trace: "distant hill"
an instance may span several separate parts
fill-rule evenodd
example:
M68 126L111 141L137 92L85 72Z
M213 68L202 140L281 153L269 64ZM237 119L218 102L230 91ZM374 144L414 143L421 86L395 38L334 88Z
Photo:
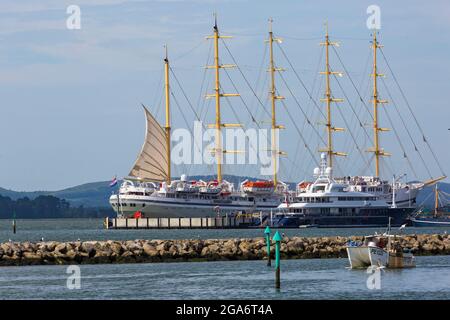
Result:
M93 208L102 208L109 207L108 199L112 192L117 190L117 187L111 188L109 185L110 181L102 181L98 182L87 183L57 191L43 191L21 192L0 188L0 195L11 198L13 200L15 200L26 197L31 200L35 199L39 196L53 196L68 201L72 207L76 207L81 206ZM432 195L434 187L426 187L419 195L417 203L420 204L426 199L425 206L431 209L434 205L434 199ZM250 179L254 180L256 178L229 175L225 175L224 179L237 185L246 179ZM214 179L215 176L210 175L208 176L193 176L188 179L198 180L201 179L207 181ZM450 183L439 183L439 188L444 191L450 194ZM288 183L291 189L295 188L295 183Z
M9 197L13 200L15 200L26 197L32 200L40 196L53 196L58 198L67 200L72 206L78 206L82 205L86 207L109 207L108 200L109 196L113 190L113 188L109 187L109 181L98 182L88 183L72 187L57 191L43 191L21 192L0 188L0 195Z

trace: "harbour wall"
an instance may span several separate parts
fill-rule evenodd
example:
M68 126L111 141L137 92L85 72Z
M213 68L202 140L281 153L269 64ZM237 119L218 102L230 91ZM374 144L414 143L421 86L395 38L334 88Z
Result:
M0 244L0 266L72 264L123 263L195 261L255 260L267 259L265 242L264 238L232 238L234 239L152 240L107 241L61 242L52 241L42 242L8 242ZM363 237L354 236L350 237L284 237L281 243L281 259L321 258L347 258L346 247L348 241L362 241ZM411 248L415 255L450 255L450 235L432 234L430 235L407 235L402 237L400 241L404 248ZM274 250L272 245L272 256Z

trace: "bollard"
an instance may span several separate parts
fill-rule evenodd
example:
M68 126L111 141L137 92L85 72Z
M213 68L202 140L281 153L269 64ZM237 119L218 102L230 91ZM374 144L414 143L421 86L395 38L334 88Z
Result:
M13 230L13 234L16 234L16 215L14 210L13 215L13 224L12 222Z
M264 231L266 240L267 254L268 259L267 266L271 266L271 250L270 235L271 231L269 226L267 226Z
M281 237L278 231L277 231L274 236L273 239L275 242L275 278L276 276L275 287L276 289L280 289L280 243L282 238Z

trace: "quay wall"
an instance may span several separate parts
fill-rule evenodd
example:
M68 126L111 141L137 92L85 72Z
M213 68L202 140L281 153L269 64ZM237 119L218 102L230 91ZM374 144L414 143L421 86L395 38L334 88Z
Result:
M160 262L193 261L253 260L267 259L265 242L264 238L234 238L232 239L220 239L162 240L94 241L58 242L54 241L40 242L8 242L0 244L0 266L26 265L117 263ZM343 258L347 257L345 246L350 241L362 241L364 237L338 237L284 237L281 243L281 259L319 258ZM412 249L415 255L450 255L450 234L431 234L429 235L407 235L402 237L401 242L403 247Z

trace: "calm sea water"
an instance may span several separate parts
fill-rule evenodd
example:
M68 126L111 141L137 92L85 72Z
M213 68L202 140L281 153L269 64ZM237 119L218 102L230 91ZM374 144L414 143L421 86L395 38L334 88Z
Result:
M80 265L81 277L81 288L73 290L67 289L67 266L38 266L0 267L0 299L265 299L450 299L450 256L435 256L431 257L417 257L417 267L412 269L381 271L381 290L368 290L366 283L369 275L363 270L348 270L348 259L326 259L282 260L282 288L279 292L274 289L274 269L267 267L264 261L197 262L179 263L131 264L103 265ZM102 219L69 219L65 220L19 220L17 234L12 233L11 220L0 220L0 241L38 241L42 236L46 240L71 241L78 239L84 240L119 239L170 239L203 238L258 237L264 233L261 229L243 230L103 230ZM290 229L282 230L289 236L306 236L365 235L382 229ZM447 229L407 228L406 233L444 233Z
M10 239L13 241L39 241L42 237L46 240L65 241L74 241L78 239L82 241L93 240L109 240L160 239L193 239L197 238L206 239L211 238L258 237L263 236L263 229L186 229L154 230L150 229L130 230L104 230L102 219L40 219L38 220L17 220L17 234L12 234L12 220L0 220L0 242L4 242ZM280 230L288 236L335 236L366 235L371 233L384 231L384 228L309 228L307 229L286 229ZM406 228L404 233L408 234L431 233L442 233L450 231L450 228Z
M81 265L81 289L67 289L66 266L1 267L0 275L0 299L7 299L450 299L450 256L417 257L417 267L412 269L381 271L380 289L368 289L366 283L369 275L363 270L347 270L348 261L342 259L282 260L281 291L274 290L274 270L263 261L202 262L106 265Z

